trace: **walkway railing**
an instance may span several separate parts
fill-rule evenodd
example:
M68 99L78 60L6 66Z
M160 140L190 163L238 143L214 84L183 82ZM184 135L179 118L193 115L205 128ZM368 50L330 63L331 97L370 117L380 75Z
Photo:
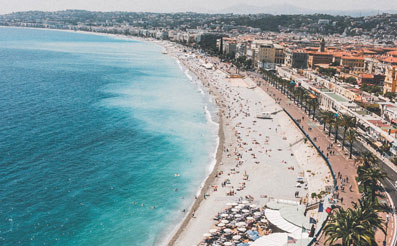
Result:
M333 169L328 159L320 149L314 142L310 137L303 129L300 125L289 113L284 107L283 109L284 111L296 125L301 131L304 135L311 143L315 148L317 151L325 161L331 173L334 183L334 189L336 190L337 183ZM317 232L313 239L312 239L308 245L309 246L313 245L314 244L321 233L324 227L328 220L329 216L328 214L327 217L323 222L319 230L317 230Z

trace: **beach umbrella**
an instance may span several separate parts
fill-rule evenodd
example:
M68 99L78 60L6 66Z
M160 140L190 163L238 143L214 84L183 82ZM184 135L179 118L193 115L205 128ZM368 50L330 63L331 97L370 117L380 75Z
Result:
M230 222L227 220L221 220L221 223L228 224Z
M228 228L227 228L223 230L224 232L228 233L232 232L232 230Z
M245 213L249 213L249 210L245 209L243 209L242 212Z
M255 218L251 217L248 217L245 219L249 220L253 220Z
M256 204L251 204L250 206L251 208L255 208L256 206Z
M256 216L260 216L261 214L261 212L255 212L254 215Z
M246 230L246 228L242 227L240 227L236 230L243 232L247 231Z
M235 201L234 203L233 201L232 206L237 206L238 205Z
M221 227L225 226L225 224L224 223L220 223L216 226Z
M212 233L216 233L217 231L217 229L210 229L209 232Z
M237 225L235 226L241 227L246 225L246 223L244 222L239 222L235 224Z
M240 214L237 214L233 215L237 218L239 218L243 216Z
M204 233L203 236L206 237L210 237L212 235L209 233Z
M268 220L264 219L259 220L263 223L267 223L267 221Z
M224 245L227 246L231 246L233 244L230 242L225 242Z
M237 235L233 236L234 241L235 240L237 240L241 239L241 236L240 235Z
M232 208L234 209L231 209L231 211L236 212L240 211L236 208Z
M249 201L244 200L243 202L242 200L242 204L249 204Z
M230 215L226 214L221 214L221 217L228 217Z
M227 206L233 206L233 203L226 203Z

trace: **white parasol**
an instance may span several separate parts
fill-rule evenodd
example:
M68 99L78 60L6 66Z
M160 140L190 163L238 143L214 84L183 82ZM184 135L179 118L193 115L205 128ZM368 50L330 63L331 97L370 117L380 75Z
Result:
M211 233L215 233L219 230L215 229L210 229L209 232Z
M241 236L240 235L237 235L233 236L234 241L235 240L237 240L241 239Z
M239 222L235 224L237 225L235 226L242 227L246 225L246 223L244 222Z

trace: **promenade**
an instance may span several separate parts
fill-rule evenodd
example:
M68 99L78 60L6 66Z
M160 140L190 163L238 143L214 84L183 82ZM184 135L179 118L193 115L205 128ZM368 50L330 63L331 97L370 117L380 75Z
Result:
M342 179L347 180L344 190L339 189L339 198L344 201L340 205L345 208L352 207L352 202L356 202L361 196L358 190L358 185L356 181L356 161L353 159L349 159L349 155L340 147L334 144L334 140L328 137L328 131L323 132L323 128L318 121L312 119L305 113L304 109L302 109L292 101L285 95L264 80L257 74L255 78L257 82L261 82L261 88L268 94L280 103L280 106L290 113L291 116L297 120L301 120L300 125L312 139L316 139L315 143L323 152L327 156L337 178L337 185L340 187ZM390 220L387 229L387 236L388 234L386 245L391 245L391 242L395 226L394 216L390 216ZM376 238L378 245L383 245L384 238L384 234L378 231ZM320 245L324 245L324 236L322 236L319 241ZM386 219L386 214L382 214L383 218ZM341 178L340 177L338 174L341 174ZM350 190L350 184L352 188Z

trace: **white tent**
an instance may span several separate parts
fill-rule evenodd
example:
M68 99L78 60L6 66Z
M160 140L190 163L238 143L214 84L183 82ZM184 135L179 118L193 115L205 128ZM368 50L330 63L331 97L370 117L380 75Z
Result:
M264 236L251 243L250 246L284 246L288 241L288 234L286 233L275 233Z
M308 233L302 233L302 228L295 225L285 220L281 215L279 211L280 210L276 210L266 209L265 211L265 215L267 219L268 219L270 223L276 226L282 230L287 232L293 235L294 238L299 239L304 238L308 238Z

